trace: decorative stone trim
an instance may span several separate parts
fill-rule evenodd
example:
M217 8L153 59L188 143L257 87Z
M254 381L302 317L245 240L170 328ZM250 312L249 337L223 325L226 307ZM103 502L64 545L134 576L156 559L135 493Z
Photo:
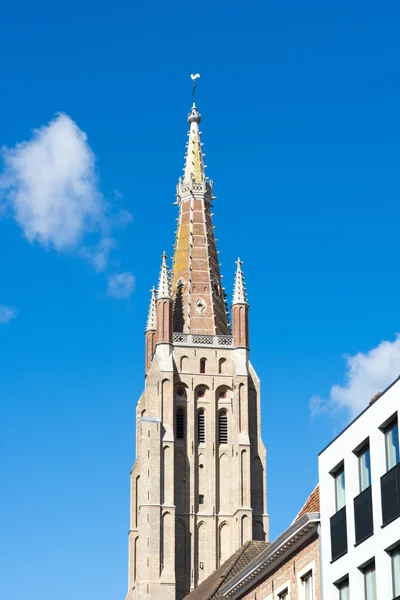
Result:
M173 345L192 346L198 346L221 347L233 346L233 336L229 335L218 335L188 334L176 332L173 335Z

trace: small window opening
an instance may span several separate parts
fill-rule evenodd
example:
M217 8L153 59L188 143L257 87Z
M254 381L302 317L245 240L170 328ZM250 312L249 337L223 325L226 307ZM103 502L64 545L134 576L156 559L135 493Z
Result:
M204 504L204 495L199 495L199 504Z
M198 443L205 443L205 413L203 409L202 409L198 411Z
M201 374L205 374L206 372L206 359L204 358L200 360L200 372Z
M350 596L349 595L349 582L348 578L347 578L342 581L336 586L338 588L339 592L339 600L349 600Z
M371 473L370 452L369 445L365 445L358 453L359 473L359 477L360 493L367 489L371 484Z
M302 577L303 594L304 600L312 600L313 598L313 581L312 572L309 572L309 573Z
M176 411L176 435L177 439L184 439L184 412L181 408Z
M227 412L222 410L219 414L219 443L222 444L227 444L228 442L228 425Z
M400 596L400 546L397 546L391 553L392 571L393 591L394 598Z
M384 430L385 436L386 455L387 471L391 470L396 464L400 462L399 435L398 424L396 419L389 424L389 426Z
M336 510L337 512L343 508L346 504L345 495L345 475L344 466L342 466L333 474L335 485L335 496Z

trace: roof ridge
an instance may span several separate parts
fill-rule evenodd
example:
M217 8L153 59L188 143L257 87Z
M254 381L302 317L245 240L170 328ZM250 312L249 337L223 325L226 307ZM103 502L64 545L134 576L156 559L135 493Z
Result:
M219 577L218 586L213 592L214 595L220 589L222 585L226 580L233 569L240 559L241 557L251 544L251 540L248 541L239 548L236 554L237 554L236 560L231 563L227 571L223 571ZM232 558L236 555L234 555L230 558ZM229 558L228 560L225 562L229 562Z

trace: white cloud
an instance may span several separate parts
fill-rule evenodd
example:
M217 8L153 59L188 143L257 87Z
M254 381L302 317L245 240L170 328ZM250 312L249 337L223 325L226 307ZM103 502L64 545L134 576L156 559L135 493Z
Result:
M119 299L125 299L130 297L134 289L135 279L133 275L128 272L110 275L108 279L108 296Z
M118 204L107 202L100 190L96 169L96 158L88 143L86 135L68 115L59 114L48 124L34 131L31 139L18 144L13 148L2 148L4 171L0 177L1 207L11 213L29 241L37 242L47 249L53 248L60 252L75 252L90 263L96 271L106 271L111 263L111 253L118 247L118 243L112 236L113 229L126 226L132 218L129 212L119 208ZM122 196L119 192L113 196L119 201ZM120 276L127 281L127 272ZM118 267L114 260L113 268Z
M335 385L330 389L329 399L323 399L318 396L311 397L310 408L312 415L334 409L345 408L353 418L366 407L371 399L376 393L381 392L395 379L400 375L400 337L398 333L394 341L383 341L376 347L366 353L359 352L353 356L345 356L346 364L345 383L341 385Z
M9 322L9 321L17 316L17 311L15 307L3 305L0 305L0 324L4 324Z
M106 204L98 186L95 168L95 157L88 143L86 134L66 115L60 114L46 126L34 131L31 139L16 145L13 149L3 148L4 173L0 180L0 185L6 192L6 198L14 213L15 218L29 241L36 240L44 246L53 246L56 250L64 251L78 246L87 232L101 230L105 216Z
M96 246L90 248L84 247L81 252L82 257L88 260L92 265L97 272L102 272L106 270L110 263L110 256L112 251L120 246L114 238L103 237L100 241Z

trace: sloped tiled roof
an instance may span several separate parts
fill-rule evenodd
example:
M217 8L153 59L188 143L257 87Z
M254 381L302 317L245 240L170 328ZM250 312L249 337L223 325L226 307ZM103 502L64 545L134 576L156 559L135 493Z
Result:
M190 594L185 597L185 600L224 600L225 598L219 591L221 587L244 568L266 548L269 544L268 542L254 541L249 541L242 546L224 563L196 588Z
M316 513L320 512L320 499L319 484L318 484L308 498L300 511L296 517L294 521L295 522L305 514L308 513Z

